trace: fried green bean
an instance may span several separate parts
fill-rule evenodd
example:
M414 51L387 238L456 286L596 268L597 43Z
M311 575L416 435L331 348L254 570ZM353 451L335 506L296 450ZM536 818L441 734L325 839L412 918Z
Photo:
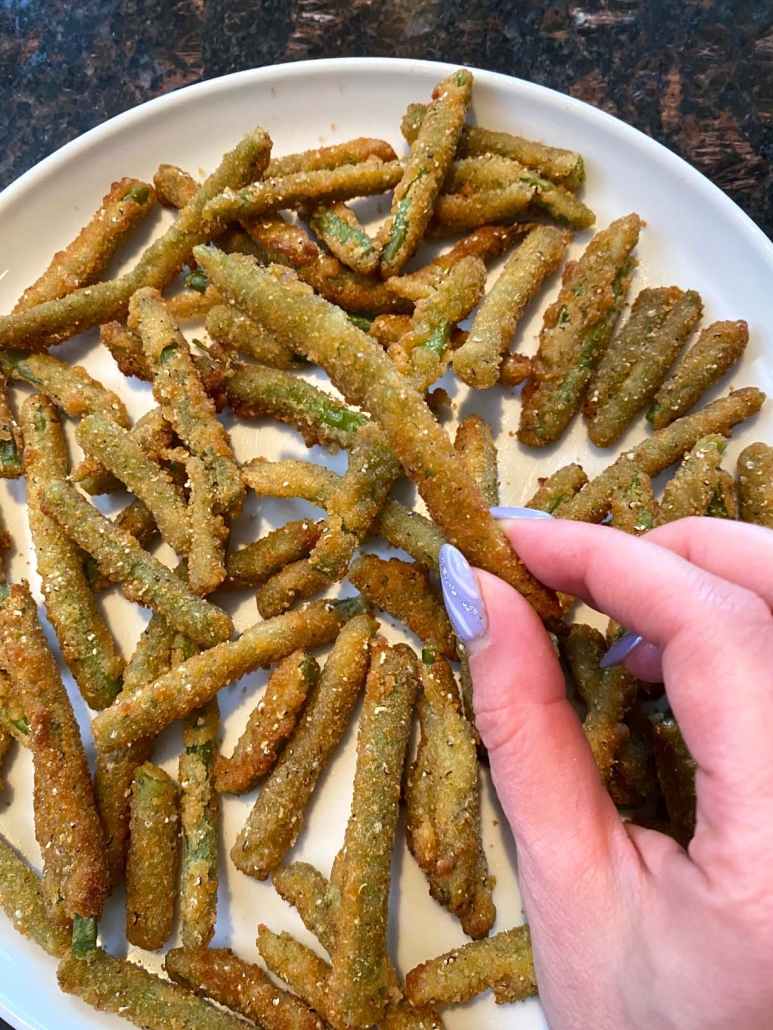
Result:
M552 227L540 226L528 234L506 263L499 277L481 304L466 341L452 356L452 369L468 385L477 388L486 388L494 385L499 379L501 365L518 323L530 299L538 292L545 280L560 264L569 242L569 233Z
M443 658L429 648L422 651L421 679L423 692L418 704L421 735L415 760L410 768L406 782L406 833L409 849L428 879L432 896L460 920L464 932L475 939L487 936L496 918L486 858L482 845L476 738L471 724L461 712L459 694L451 669Z
M30 748L29 727L29 722L20 704L13 696L12 684L9 676L0 668L0 725L4 734L10 735L14 739L23 747Z
M656 522L659 526L685 517L705 514L719 484L721 458L727 443L721 435L710 435L700 439L686 456L665 488Z
M48 354L28 354L18 351L7 351L0 354L0 370L6 378L25 381L48 397L68 415L78 417L89 414L101 414L124 427L130 425L124 404L116 394L106 389L89 375L83 367L70 365Z
M101 709L110 704L120 690L124 664L111 635L99 612L86 576L80 551L62 532L58 524L46 515L42 506L45 490L52 481L61 479L66 475L68 464L66 446L55 407L46 398L34 395L24 402L21 415L25 444L28 514L48 617L56 632L64 658L84 698L92 709Z
M126 910L125 931L128 942L146 950L156 950L165 944L171 933L177 889L180 834L179 800L177 787L165 771L147 761L137 771L133 782L130 806L130 833L126 864Z
M185 718L183 729L183 751L180 756L178 774L180 789L180 824L182 839L182 855L180 893L181 936L183 947L192 949L208 945L214 935L218 884L218 850L217 827L219 804L214 782L215 756L220 720L217 699L213 698Z
M22 473L22 458L23 440L21 432L9 404L6 378L0 373L0 478L18 478Z
M330 495L340 482L341 477L325 467L297 459L284 459L274 462L259 457L248 460L241 469L245 483L254 490L258 496L271 496L279 498L302 498L321 507L325 506Z
M739 456L737 464L738 474L740 509L739 517L742 521L773 528L773 448L763 443L754 443L744 449Z
M271 141L261 128L250 133L224 158L216 171L210 175L191 200L180 212L174 224L144 252L131 272L120 278L81 288L58 300L48 301L28 310L0 317L0 348L35 349L42 337L53 337L56 342L125 315L132 295L139 287L152 286L162 289L171 283L181 268L189 259L193 247L209 238L209 230L202 221L202 212L207 202L228 187L239 188L259 175L268 163Z
M686 848L695 833L696 815L695 775L697 766L686 745L676 721L671 717L664 717L654 722L653 743L658 778L664 796L674 838Z
M634 264L631 254L638 241L642 222L637 214L633 214L617 220L594 237L579 260L566 268L560 296L546 311L537 354L533 361L533 378L524 390L518 436L522 443L538 448L558 440L580 406L589 381L609 341L627 293Z
M481 417L473 414L464 419L457 428L454 443L455 450L470 470L480 487L486 504L491 507L499 505L498 453L492 430L488 423Z
M111 707L99 715L91 724L96 747L108 749L121 747L145 736L158 733L177 718L182 718L211 699L222 687L259 667L278 661L299 648L323 645L335 637L343 623L363 611L363 604L360 598L347 598L340 601L318 601L274 619L253 625L239 637L192 657L166 674L128 696L121 695Z
M217 1008L184 987L170 982L130 962L112 956L98 948L89 961L78 960L72 955L63 958L57 971L59 986L66 993L76 995L97 1010L117 1014L143 1030L245 1030L245 1023L240 1019Z
M511 159L537 171L543 176L571 191L585 180L584 159L576 152L551 146L507 133L464 124L455 155L460 158L473 157L492 154ZM426 105L410 104L400 126L402 134L410 144L415 139L427 111Z
M56 924L48 918L40 879L16 853L6 840L0 836L0 905L18 932L32 940L51 956L60 957L67 953L70 947L70 934L67 928Z
M129 431L133 441L140 446L147 457L156 462L161 461L172 442L173 435L171 425L166 421L160 408L155 407L141 417ZM120 488L121 482L97 462L85 457L73 470L71 479L76 482L88 493L94 495L108 492Z
M398 343L403 336L411 329L411 316L403 315L378 315L367 330L368 334L378 341L384 348L388 348L391 344ZM392 279L390 283L396 281Z
M361 137L344 143L309 150L272 159L265 173L265 178L277 178L296 173L338 168L348 165L359 165L374 157L385 162L397 160L392 146L383 140L365 137Z
M537 994L537 989L528 924L480 940L471 942L417 966L406 975L406 989L409 1000L416 1005L434 1003L439 1007L465 1003L489 988L493 989L496 1003L502 1004L525 1000Z
M119 245L152 209L155 202L155 192L152 186L137 179L125 178L112 184L110 192L105 195L97 212L67 248L55 254L48 268L33 285L26 290L14 308L15 312L24 311L46 301L53 301L81 288L95 283L101 276Z
M26 583L0 588L0 662L11 681L13 694L27 720L34 768L34 799L35 833L43 859L43 891L48 917L59 926L68 923L76 916L99 916L109 889L109 877L101 826L95 805L91 778L77 722L54 659L37 618L37 607Z
M279 865L288 849L293 845L302 827L305 808L330 756L346 731L365 679L368 665L368 642L375 630L375 623L368 615L362 614L351 619L340 632L317 683L312 689L300 722L262 788L248 819L231 851L232 860L241 871L263 880ZM291 621L298 613L290 613L280 619Z
M406 624L423 642L435 644L446 658L456 659L456 640L438 589L431 581L427 569L423 566L393 558L385 560L371 554L361 554L351 563L347 576L370 602Z
M548 477L539 481L539 488L535 493L526 503L526 507L544 511L550 514L560 515L562 507L588 483L588 478L580 465L572 463L562 467Z
M263 619L273 618L291 608L297 601L307 599L330 586L331 580L325 573L314 568L310 563L311 551L308 557L288 564L260 586L256 592L256 605L259 613Z
M219 511L238 513L241 509L244 491L227 432L215 416L213 403L206 393L184 337L170 317L158 292L152 289L143 289L135 293L130 304L130 326L142 336L144 349L154 369L153 392L165 416L192 454L201 459L214 476L217 490Z
M646 417L654 429L661 429L688 412L698 401L741 357L748 343L749 335L747 322L741 320L715 322L701 332L696 342L680 360L656 395Z
M651 332L645 342L640 341L639 350L622 380L604 402L598 404L595 413L588 423L588 431L591 441L598 446L605 447L616 442L641 408L652 400L678 355L690 333L700 319L702 312L702 300L695 291L686 291L677 299L661 324Z
M258 927L257 947L270 972L283 981L310 1007L317 1012L335 1030L346 1030L332 1007L327 986L331 966L309 948L297 941L288 933L275 934L261 923Z
M431 218L434 204L453 158L472 95L473 76L468 70L460 69L438 84L415 139L413 140L402 177L394 192L391 214L380 233L383 248L380 260L381 271L385 278L397 274L416 250Z
M114 582L120 583L126 598L163 613L174 627L207 647L226 639L233 633L233 623L225 612L196 596L160 562L141 548L131 534L108 520L70 485L61 480L52 480L45 489L42 501L44 512L61 525L69 537L96 559L102 573Z
M620 455L616 461L591 481L573 498L568 501L560 513L562 517L591 522L601 522L608 513L615 487L638 471L654 478L689 452L701 438L715 433L730 436L733 427L758 412L765 400L765 394L755 388L744 388L677 420Z
M519 353L506 353L502 359L498 380L501 386L508 388L517 386L526 381L532 375L532 363L531 358Z
M706 511L707 517L721 518L735 520L739 520L739 495L738 486L733 475L725 470L720 470L719 482Z
M348 267L364 274L370 274L376 270L379 262L379 250L359 222L353 210L346 204L340 202L329 205L320 205L313 211L309 223L311 228L328 247L332 253Z
M389 498L373 523L372 529L394 547L403 550L416 562L426 566L437 573L439 549L444 541L442 533L432 521L419 513L408 509L399 502Z
M457 545L471 562L498 575L523 593L544 617L559 613L554 594L533 578L511 548L503 532L492 517L472 476L456 457L450 441L412 385L402 376L378 344L351 324L344 315L322 299L297 290L284 281L280 283L270 272L250 265L241 260L198 247L195 254L217 286L252 317L303 346L307 356L326 369L334 385L349 403L357 403L379 421L393 450L417 486L431 514L448 541Z
M621 745L617 762L608 789L613 800L618 807L639 808L656 795L657 789L657 780L653 747L653 725L642 709L641 703L637 702L626 717L625 722L631 734Z
M237 590L257 586L265 582L287 565L307 557L322 532L322 523L309 520L298 520L290 522L228 556L226 560L227 578L223 585L224 589Z
M611 524L616 528L634 535L640 535L653 528L659 518L659 505L655 497L650 477L639 471L633 470L633 474L617 485L611 500Z
M244 418L257 419L269 417L292 426L302 435L308 447L317 444L334 449L351 447L358 429L367 423L367 417L348 408L335 398L297 376L278 370L257 365L242 365L232 371L225 386L228 399L235 413Z
M238 1013L263 1030L323 1030L323 1022L300 998L276 986L258 965L246 962L237 957L231 949L179 948L168 951L163 965L171 979L199 995L205 996Z
M199 596L205 596L216 589L226 576L225 561L225 548L229 533L228 527L222 515L215 514L218 503L216 486L213 475L201 459L191 456L185 461L190 489L188 509L190 520L190 546L188 554L188 577L191 590Z
M526 211L536 194L536 186L520 181L504 188L475 191L469 194L441 194L436 199L431 220L427 228L427 238L432 239L441 239L462 233L468 233L483 226L502 221L510 221Z
M253 789L275 764L281 747L294 730L302 708L310 691L318 680L320 669L314 657L307 650L299 650L281 661L268 680L264 695L249 716L246 727L239 739L231 757L217 756L215 767L215 785L219 792L241 794Z
M283 342L246 317L227 305L219 304L212 307L207 314L205 324L206 331L212 339L231 347L237 351L273 368L286 369L297 368L302 363Z
M418 664L412 650L405 645L390 646L378 638L371 643L371 661L360 719L352 807L341 857L339 885L342 898L336 919L336 932L327 987L332 1009L342 1023L366 1027L378 1022L395 987L387 946L388 897L391 879L391 862L398 816L401 782L411 725L411 717L419 682Z

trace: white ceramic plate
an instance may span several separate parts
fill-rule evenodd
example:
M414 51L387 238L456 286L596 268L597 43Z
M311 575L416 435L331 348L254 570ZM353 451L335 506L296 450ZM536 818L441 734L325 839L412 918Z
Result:
M150 178L160 162L173 162L198 175L210 170L243 133L258 123L272 134L276 155L362 135L382 136L403 152L399 123L408 102L426 99L448 66L403 60L357 59L302 63L235 74L156 99L89 132L28 172L0 196L0 310L6 311L94 211L111 181L126 175ZM583 196L597 214L598 227L634 209L646 219L635 286L676 284L698 289L704 298L705 319L746 318L752 338L742 366L729 377L734 384L773 387L773 351L768 345L770 284L773 279L773 245L724 194L677 157L635 130L578 101L503 75L475 72L474 115L478 123L579 150L585 157L588 181ZM124 1027L120 1018L97 1014L79 1001L58 993L54 962L14 932L4 917L0 922L0 1010L15 1027L78 1030L85 1026ZM234 871L225 856L253 798L224 800L220 904L215 946L232 945L242 957L256 961L255 932L259 920L314 944L294 913L274 893L270 883L258 883ZM591 447L579 422L560 444L536 456L525 452L507 432L517 425L519 403L498 390L467 397L454 385L458 416L476 410L493 420L501 442L502 503L519 503L535 489L537 475L546 475L568 460L580 460L591 474L609 462L610 456ZM429 899L424 879L401 841L394 863L391 948L401 971L466 940L455 921ZM314 861L326 874L345 831L354 761L354 729L316 791L305 830L291 857ZM515 876L513 848L486 782L484 818L485 847L497 882L498 930L523 921ZM16 753L0 801L0 829L39 869L40 857L32 829L30 756ZM478 1027L532 1030L545 1024L537 1001L498 1009L489 995L446 1015L448 1030ZM90 334L67 343L58 353L83 363L107 385L120 390L134 416L150 407L149 390L133 381L129 388ZM28 576L38 588L24 511L24 483L1 481L0 505L20 548L12 563L12 577ZM296 434L260 424L243 424L234 433L239 458L306 453ZM226 749L229 753L252 702L244 696L266 680L258 673L222 692ZM109 617L127 656L144 625L144 616L113 593L105 600ZM236 538L245 543L303 506L250 505ZM121 899L111 901L101 928L107 947L124 954ZM525 351L534 350L541 312L557 283L553 280L518 332ZM773 421L765 414L740 432L740 440L773 439ZM174 773L180 737L173 730L164 735L159 756ZM237 607L226 597L240 630L256 619L251 596ZM339 469L342 461L316 449L317 458ZM153 968L160 967L160 955L134 955ZM736 441L727 450L729 469L740 446ZM645 433L642 420L626 439L630 441ZM75 697L77 712L87 726L83 704ZM573 243L577 254L589 234ZM159 231L167 214L146 234ZM118 500L100 502L110 511Z

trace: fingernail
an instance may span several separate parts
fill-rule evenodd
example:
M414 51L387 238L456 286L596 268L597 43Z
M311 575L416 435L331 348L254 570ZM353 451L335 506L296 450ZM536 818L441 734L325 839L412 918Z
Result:
M642 643L643 637L635 633L627 632L612 644L600 661L599 665L601 669L607 669L622 664L625 659Z
M445 544L440 547L439 558L439 569L443 596L447 613L455 631L461 642L466 645L478 639L484 634L486 627L486 619L484 605L470 565L461 552L453 545Z
M493 517L498 520L513 519L519 519L523 520L530 519L543 519L552 520L553 516L549 513L544 511L523 507L505 507L497 506L490 508L490 512Z

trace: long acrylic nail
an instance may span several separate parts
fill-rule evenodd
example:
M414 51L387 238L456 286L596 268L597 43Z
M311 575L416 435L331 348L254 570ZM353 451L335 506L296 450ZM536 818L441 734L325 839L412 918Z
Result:
M600 661L599 665L601 669L607 669L622 664L627 657L644 641L642 636L631 632L627 632L612 644Z
M440 578L445 606L450 620L457 635L462 643L467 645L481 637L485 632L487 623L483 602L473 573L470 565L462 553L453 545L445 544L440 547L439 558Z
M490 513L495 519L502 520L510 519L527 520L552 520L553 516L549 513L544 511L525 507L511 507L498 506L490 508Z

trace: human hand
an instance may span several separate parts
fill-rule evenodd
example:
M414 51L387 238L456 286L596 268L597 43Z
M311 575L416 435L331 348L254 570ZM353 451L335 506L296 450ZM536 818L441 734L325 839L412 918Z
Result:
M769 1030L773 1024L773 622L773 534L767 529L706 519L686 519L660 527L639 540L610 528L557 520L508 521L504 528L531 573L553 588L577 595L649 642L626 660L635 676L665 682L668 699L696 764L697 826L687 852L668 836L623 822L601 782L579 720L566 696L564 677L547 634L532 607L506 583L478 569L473 577L458 551L445 555L444 589L448 587L448 566L465 606L448 609L470 652L477 726L488 750L493 781L516 840L521 889L530 926L541 999L551 1030Z

